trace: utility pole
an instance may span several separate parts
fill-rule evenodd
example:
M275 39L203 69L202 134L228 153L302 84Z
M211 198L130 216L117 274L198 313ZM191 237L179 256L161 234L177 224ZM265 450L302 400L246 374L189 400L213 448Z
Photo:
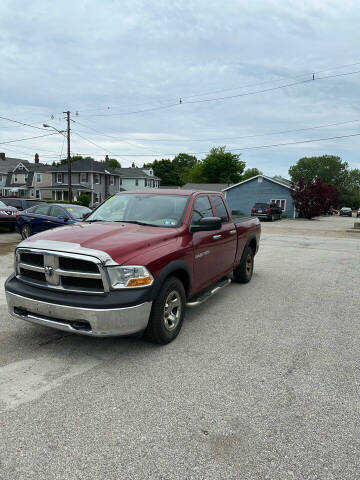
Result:
M65 111L67 112L62 112L67 115L67 151L68 171L68 202L71 203L72 199L72 195L71 168L71 159L70 138L70 111Z

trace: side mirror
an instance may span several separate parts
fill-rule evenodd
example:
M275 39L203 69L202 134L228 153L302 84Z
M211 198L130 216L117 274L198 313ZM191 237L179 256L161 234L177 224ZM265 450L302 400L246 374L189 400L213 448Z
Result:
M63 215L62 215L58 217L59 219L64 221L65 223L68 222L69 218L67 216Z
M200 219L200 221L198 225L191 225L190 228L190 232L207 231L217 230L221 228L222 222L220 217L205 217Z

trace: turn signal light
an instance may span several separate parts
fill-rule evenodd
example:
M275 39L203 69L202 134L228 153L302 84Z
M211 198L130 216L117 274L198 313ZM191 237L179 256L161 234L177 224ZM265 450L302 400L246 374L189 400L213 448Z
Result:
M150 285L152 282L152 281L151 277L142 277L138 278L134 278L129 280L127 284L127 287L137 287Z
M255 208L252 208L251 211L251 213L255 213Z

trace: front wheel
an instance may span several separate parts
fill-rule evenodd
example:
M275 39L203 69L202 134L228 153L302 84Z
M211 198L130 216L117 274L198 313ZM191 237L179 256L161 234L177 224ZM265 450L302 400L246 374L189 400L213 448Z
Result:
M184 287L181 281L175 277L171 277L166 280L153 304L148 326L145 332L145 336L152 341L161 345L169 343L177 337L181 329L185 312L186 297Z
M243 258L241 262L238 266L233 272L235 282L244 284L249 283L251 279L253 274L254 264L254 255L253 251L250 247L246 247Z
M31 236L31 230L29 225L28 224L24 224L21 228L21 235L23 239L25 239Z

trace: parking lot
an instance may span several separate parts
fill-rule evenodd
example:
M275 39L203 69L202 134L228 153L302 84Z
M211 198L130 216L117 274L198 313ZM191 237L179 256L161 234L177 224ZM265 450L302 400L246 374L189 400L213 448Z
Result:
M247 285L232 284L198 308L189 310L181 334L173 343L161 348L136 338L97 339L66 334L8 318L3 290L0 297L0 478L11 480L89 479L93 480L252 479L332 479L350 480L359 478L360 464L359 388L360 346L359 323L360 234L346 232L354 223L354 218L324 217L320 219L263 223L263 234L252 281ZM0 235L1 282L12 270L12 250L20 236L6 233Z

